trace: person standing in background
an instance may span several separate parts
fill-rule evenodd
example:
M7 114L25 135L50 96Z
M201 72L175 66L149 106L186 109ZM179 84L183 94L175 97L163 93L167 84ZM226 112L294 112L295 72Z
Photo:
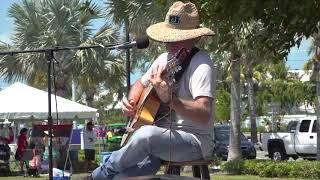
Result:
M26 128L24 128L20 130L20 135L18 137L17 144L17 148L16 152L15 157L16 160L20 161L20 167L21 173L24 173L23 164L24 166L24 161L22 160L23 154L27 147L27 139L28 129Z
M8 127L9 131L9 135L8 144L13 143L14 139L14 132L11 126Z
M14 140L14 133L12 127L10 126L3 127L3 124L1 124L0 131L0 143L7 144L9 144L13 142Z
M85 169L88 173L89 172L93 161L95 160L95 144L97 140L96 132L93 129L93 123L94 122L90 121L86 124L86 126L83 131L84 146L85 158Z

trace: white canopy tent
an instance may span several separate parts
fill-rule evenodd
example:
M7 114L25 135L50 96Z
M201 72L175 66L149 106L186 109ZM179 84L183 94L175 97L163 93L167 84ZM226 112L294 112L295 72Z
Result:
M47 119L48 115L48 92L40 90L21 83L17 82L5 89L0 92L0 119L19 120L25 120L30 119L39 120L43 120ZM98 115L97 113L97 109L92 108L75 102L58 96L56 97L57 101L57 107L58 111L56 109L56 103L55 96L51 94L51 100L52 118L56 120L56 113L57 111L59 120L66 119L89 119L96 120Z

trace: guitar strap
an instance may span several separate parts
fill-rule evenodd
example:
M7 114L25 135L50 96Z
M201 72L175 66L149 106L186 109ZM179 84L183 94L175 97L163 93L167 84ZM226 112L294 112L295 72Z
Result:
M192 58L199 50L199 48L195 47L191 49L190 53L188 53L186 57L183 61L180 66L181 66L182 69L176 73L174 77L175 77L176 82L178 82L181 78L184 72L188 67L190 63Z

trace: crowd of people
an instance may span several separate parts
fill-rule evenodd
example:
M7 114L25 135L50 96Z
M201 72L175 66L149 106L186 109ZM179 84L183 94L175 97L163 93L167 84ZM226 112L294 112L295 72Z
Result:
M37 170L38 175L40 172L44 173L48 173L49 163L48 157L49 155L49 147L50 143L49 138L49 134L48 129L40 132L31 132L34 131L39 131L39 129L27 128L21 128L16 136L10 124L0 124L0 144L4 145L8 147L9 155L11 159L17 161L19 165L19 174L26 176L30 175L30 171ZM99 127L94 128L95 126L93 122L89 121L82 130L83 134L82 138L85 164L84 165L84 171L89 172L96 167L92 162L96 160L96 145L99 136L106 142L119 134L122 128L111 128L107 127L103 128ZM64 167L59 167L59 163L65 152L66 148L67 142L70 137L56 137L55 135L56 131L52 135L52 158L53 168L62 168ZM9 144L12 144L10 148L17 147L14 149L10 150ZM47 126L42 124L39 126ZM36 136L31 135L36 133ZM12 152L14 156L11 156Z
M25 176L30 175L37 176L41 172L48 172L48 165L49 143L49 138L48 131L43 131L43 137L39 139L28 137L29 129L25 128L22 128L17 138L17 148L15 154L15 160L19 161L20 167L20 173ZM53 138L52 154L53 158L53 167L58 168L58 162L60 155L59 146L61 143L58 138Z
M26 176L37 176L41 173L47 173L49 166L49 149L50 143L49 138L49 134L48 130L42 130L48 128L47 125L39 124L40 125L35 125L31 128L22 128L16 136L11 126L6 124L0 124L0 145L7 148L0 148L0 151L6 150L7 156L3 158L6 160L6 164L8 164L8 170L10 171L10 163L14 161L18 162L20 170L18 174ZM67 156L66 150L68 147L68 143L70 138L70 134L64 130L58 131L60 130L54 129L52 135L52 160L53 168L63 169L66 156ZM90 139L90 141L84 141L85 149L86 160L93 160L95 155L94 149L94 145L96 141L96 135L93 129L93 123L89 122L87 126L84 130L84 137ZM72 124L69 125L70 133L72 128ZM91 134L89 133L91 130Z

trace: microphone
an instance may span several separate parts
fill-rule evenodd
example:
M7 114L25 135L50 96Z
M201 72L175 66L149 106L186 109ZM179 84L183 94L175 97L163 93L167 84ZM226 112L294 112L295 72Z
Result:
M147 36L143 36L138 38L134 41L130 42L128 42L114 46L115 49L126 49L136 47L138 49L143 49L148 47L149 45L149 40Z

